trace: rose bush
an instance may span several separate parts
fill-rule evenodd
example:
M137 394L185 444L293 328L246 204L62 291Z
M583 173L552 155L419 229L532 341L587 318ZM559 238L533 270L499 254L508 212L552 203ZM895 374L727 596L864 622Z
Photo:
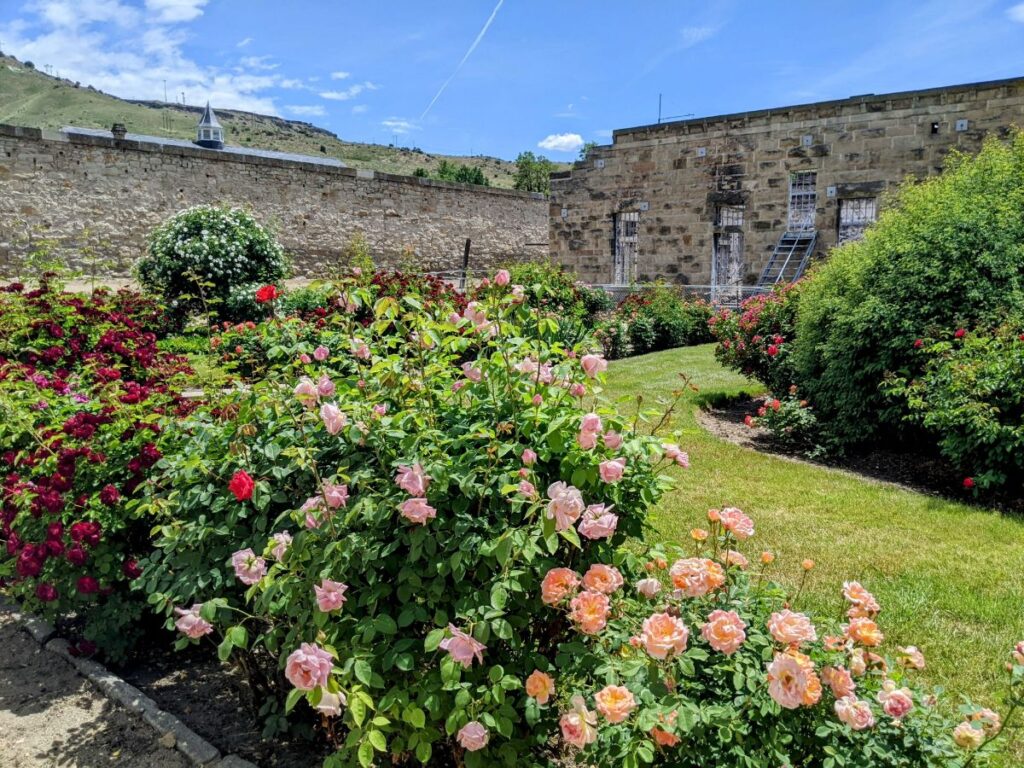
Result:
M160 457L161 415L182 416L191 406L176 395L187 367L180 358L159 352L153 330L161 326L159 310L137 294L96 292L89 296L56 292L48 284L28 293L8 286L0 296L0 326L5 329L0 346L0 440L4 470L0 516L0 570L6 590L49 619L74 613L82 620L84 637L114 658L124 653L136 637L143 603L130 595L129 586L141 573L137 560L148 552L150 523L135 508L138 490Z
M603 345L607 356L611 359L686 346L697 345L714 341L709 329L709 322L713 314L712 306L704 300L687 298L675 287L659 284L629 295L618 306L613 313L601 318L596 334Z
M858 583L845 585L846 617L841 621L816 620L799 612L799 601L764 576L772 555L742 551L754 533L754 521L735 508L712 512L710 531L695 531L693 552L648 552L640 543L648 510L666 487L661 468L689 461L677 444L636 433L596 398L604 360L561 344L557 324L524 304L528 291L501 278L459 312L425 311L415 296L371 298L366 286L342 287L349 311L328 317L324 330L346 341L340 346L297 339L268 376L179 424L180 449L167 452L150 506L166 519L139 585L180 633L179 645L212 640L250 675L272 729L283 726L283 712L299 710L336 749L326 766L393 764L546 766L574 761L586 765L939 766L979 763L1000 727L986 714L955 726L906 669L923 664L916 649L906 649L900 660L883 658L878 602Z

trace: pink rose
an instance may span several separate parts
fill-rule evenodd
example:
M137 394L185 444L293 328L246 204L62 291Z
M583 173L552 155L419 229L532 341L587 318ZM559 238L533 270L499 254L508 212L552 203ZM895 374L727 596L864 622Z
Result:
M543 397L539 394L535 394L531 400L532 404L536 407L539 407L543 402Z
M329 652L312 643L302 643L300 647L289 655L286 662L285 675L289 682L296 688L302 690L312 690L326 685L329 679L334 660Z
M300 363L305 364L310 364L312 361L311 357L308 354L304 353L299 356Z
M599 472L601 480L606 483L615 483L621 480L623 476L626 463L625 458L616 458L618 459L607 460L600 463L599 468Z
M352 353L356 358L366 360L370 359L371 353L369 348L366 343L353 339L352 342Z
M467 668L471 666L474 658L481 664L483 663L483 652L487 647L475 639L470 635L458 629L454 625L449 624L450 637L441 641L440 648L448 652L453 661Z
M583 356L581 360L581 366L584 372L588 377L593 378L598 374L607 370L608 364L600 355L590 354Z
M322 397L330 397L335 393L336 388L334 383L327 374L323 374L318 381L317 388L318 394Z
M197 639L213 631L213 626L207 621L201 617L200 612L202 607L202 603L196 603L190 609L186 610L179 608L174 608L175 612L179 617L175 622L175 627L189 638Z
M713 649L727 655L731 655L741 647L746 638L745 632L746 624L735 611L727 611L719 609L710 613L706 622L701 629L702 636Z
M329 434L336 435L347 425L348 421L347 415L342 412L335 404L325 404L321 406L320 413L321 418Z
M328 507L335 509L346 506L349 495L346 484L339 484L325 483L323 487L323 494Z
M875 723L875 719L868 703L857 699L852 696L848 696L835 701L834 709L839 719L853 730L858 731L872 727Z
M689 468L689 458L687 453L682 451L678 445L670 443L664 443L661 448L665 451L665 457L684 468Z
M314 351L313 356L317 361L323 361L328 357L330 353L328 348L320 344Z
M580 431L577 437L577 442L582 449L588 451L594 449L597 443L597 433L588 431Z
M526 448L522 453L521 459L524 465L528 466L532 466L537 460L538 456L532 449Z
M407 500L400 505L400 509L401 515L414 524L425 525L429 520L436 518L436 510L428 504L426 498L420 497L414 497Z
M487 744L489 740L489 733L486 727L477 721L470 721L457 732L457 740L460 745L469 752L477 751L484 748Z
M720 515L720 521L723 527L728 531L739 541L743 541L754 535L754 525L752 520L740 510L736 508L729 507L721 510Z
M877 693L877 698L887 715L897 720L902 719L913 709L914 705L911 691L907 688L897 688L894 681L888 679L884 681L882 689Z
M588 413L582 417L580 428L581 432L601 433L603 428L601 418L595 413Z
M507 286L510 282L510 273L504 269L500 269L496 274L494 279L494 283L499 286Z
M318 396L318 391L316 386L312 380L308 377L302 377L294 388L293 393L296 398L303 405L307 408L313 408L317 402Z
M653 598L659 594L662 588L662 584L658 579L652 578L646 578L637 581L636 588L638 592L645 597L649 598Z
M235 552L232 556L231 560L236 577L244 584L251 585L258 583L266 573L266 564L264 559L255 555L251 547Z
M689 631L684 622L666 613L657 613L644 620L642 628L641 640L646 651L652 658L663 660L673 653L681 653L686 649L689 636Z
M283 531L275 534L271 537L274 545L271 551L272 556L278 561L282 561L288 549L292 542L292 537L288 531Z
M569 387L569 392L572 397L581 398L585 396L586 390L585 386L581 383L574 383Z
M622 446L623 438L620 433L614 431L610 431L604 434L603 440L605 447L610 450L617 450Z
M321 611L325 613L341 609L347 599L345 593L349 587L345 584L327 579L323 579L319 586L314 586L315 595L318 607Z
M473 382L480 382L482 379L482 372L480 369L473 367L472 363L466 361L461 367L466 378Z
M548 518L556 520L556 530L560 531L565 530L572 526L584 511L585 506L580 491L574 487L559 481L550 485L547 490L549 501L546 512Z
M594 742L597 738L596 715L588 710L582 697L578 695L573 697L572 702L573 707L572 711L563 714L559 722L562 735L567 743L581 749Z
M376 417L381 417L387 413L387 404L377 404L373 406L372 410Z
M419 463L415 463L412 467L401 465L399 467L395 479L397 485L412 496L424 496L428 488L431 478L425 474L423 469Z
M767 623L768 629L775 641L787 645L798 646L806 642L812 642L817 640L816 630L807 615L794 612L788 609L784 609L781 611L772 613Z
M593 540L611 537L617 529L618 516L609 511L613 508L602 505L590 505L585 510L581 518L578 528L580 535Z
M307 499L299 510L305 514L304 523L307 529L315 529L319 528L321 523L317 514L315 514L324 508L324 499L320 496L315 496Z
M320 703L316 706L316 710L327 717L336 717L342 715L342 709L348 702L343 692L334 693L327 691L323 691L321 696Z
M518 492L522 495L530 499L534 499L539 495L534 485L530 482L522 479L518 485Z

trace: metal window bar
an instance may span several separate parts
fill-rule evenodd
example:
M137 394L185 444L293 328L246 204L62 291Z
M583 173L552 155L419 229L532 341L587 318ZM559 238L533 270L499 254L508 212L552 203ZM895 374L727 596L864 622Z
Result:
M716 226L724 228L729 227L742 227L744 222L744 210L743 206L727 205L719 205L716 211Z
M788 230L796 232L815 230L816 202L816 172L797 172L790 175Z
M615 217L615 233L613 267L613 280L615 284L624 285L632 281L636 258L638 251L639 211L617 213Z
M839 200L839 222L837 242L840 245L844 243L862 239L865 231L877 218L877 198L852 198Z

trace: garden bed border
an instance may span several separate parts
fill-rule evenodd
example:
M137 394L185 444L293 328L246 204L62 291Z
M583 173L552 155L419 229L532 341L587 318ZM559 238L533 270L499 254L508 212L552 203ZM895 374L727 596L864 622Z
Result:
M17 604L0 593L0 612L7 613L19 623L43 649L64 658L102 694L141 718L156 731L161 738L174 738L174 747L194 765L204 768L258 768L254 764L233 754L223 757L218 749L193 731L178 718L160 708L155 701L96 661L72 655L67 640L58 637L54 626L41 618L23 612Z

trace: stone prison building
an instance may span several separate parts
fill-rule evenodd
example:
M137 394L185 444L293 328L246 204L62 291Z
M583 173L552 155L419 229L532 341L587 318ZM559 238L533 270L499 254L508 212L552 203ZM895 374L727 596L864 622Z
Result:
M709 286L713 299L738 298L749 285L768 285L797 278L811 261L839 243L861 237L865 228L876 219L886 192L909 176L920 178L939 173L950 150L977 151L987 135L1007 136L1013 126L1024 127L1024 78L1012 79L880 95L872 94L831 101L635 127L614 131L612 145L596 147L570 170L551 176L550 244L554 258L589 282L616 285L664 280L682 285Z

